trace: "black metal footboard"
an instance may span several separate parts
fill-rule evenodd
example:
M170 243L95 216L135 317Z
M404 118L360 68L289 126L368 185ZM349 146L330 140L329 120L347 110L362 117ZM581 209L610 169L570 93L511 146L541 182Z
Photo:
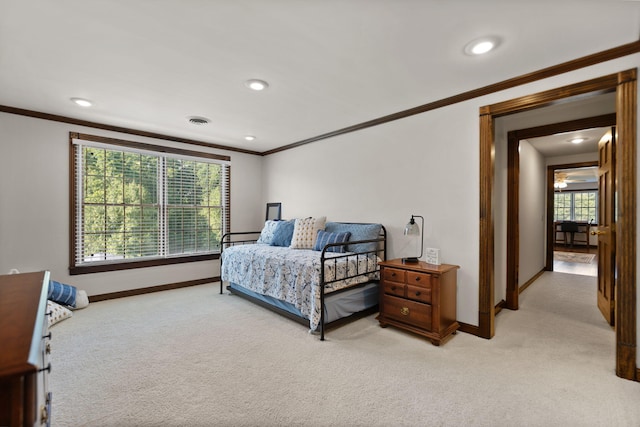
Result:
M327 287L336 282L363 277L367 277L367 281L331 291L330 294L336 294L359 287L363 286L372 281L369 278L371 274L379 273L380 269L376 258L386 260L386 229L382 225L379 238L369 240L353 241L341 243L332 243L325 245L321 253L320 284L320 340L324 341L325 327L325 297L327 294ZM356 253L350 252L346 252L341 255L326 257L331 248L367 243L375 243L376 249ZM339 261L355 262L356 271L349 273L348 266L344 274L339 275L337 266ZM334 277L330 278L325 277L327 265L333 265ZM360 266L360 257L364 257L366 262L361 270ZM371 259L375 260L372 264L367 261Z
M221 256L225 248L236 245L247 244L255 244L257 241L262 231L250 231L248 232L232 232L226 233L222 236L221 241ZM223 292L223 282L224 281L220 280L220 294L224 293ZM254 236L250 238L249 236Z
M326 245L321 252L320 275L320 340L324 341L326 328L331 325L345 324L347 320L339 319L330 323L326 323L325 296L337 294L359 287L363 287L373 281L370 276L380 271L377 259L386 260L386 228L382 225L378 238L368 240L350 241L342 243L331 243ZM245 244L255 244L261 232L256 230L249 232L233 232L224 234L221 240L221 251L231 246ZM359 252L336 253L329 250L333 248L362 244L372 243L375 249ZM357 279L359 277L367 277L367 280L335 290L330 289L332 284L340 281ZM344 274L338 274L338 263L355 261L355 271L350 271L347 265ZM296 315L278 309L262 301L258 304L291 318ZM349 320L355 319L362 313L364 315L373 313L373 307L349 316ZM333 269L333 277L325 277L325 272ZM373 259L374 262L364 262L361 269L360 259L366 260ZM224 282L220 280L220 294L223 293ZM300 316L299 321L308 321L310 320ZM233 293L244 298L246 297L229 289ZM363 224L361 223L342 223L346 224ZM254 302L259 300L248 298Z

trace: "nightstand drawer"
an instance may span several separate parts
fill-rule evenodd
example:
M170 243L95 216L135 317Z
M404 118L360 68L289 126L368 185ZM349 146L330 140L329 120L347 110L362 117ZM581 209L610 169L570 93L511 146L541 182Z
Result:
M384 268L383 271L383 280L387 281L391 281L403 283L405 282L405 271L400 269L388 268Z
M431 296L432 292L430 287L427 288L407 285L407 290L406 297L410 299L426 303L431 303L432 298Z
M431 283L432 275L424 273L420 273L411 271L407 271L407 278L406 283L410 285L425 287L431 288Z
M392 319L419 327L427 330L431 328L431 323L432 313L430 305L403 299L388 295L383 296L384 315Z
M405 297L405 291L406 285L405 285L401 283L385 281L383 283L384 289L384 293L401 297Z

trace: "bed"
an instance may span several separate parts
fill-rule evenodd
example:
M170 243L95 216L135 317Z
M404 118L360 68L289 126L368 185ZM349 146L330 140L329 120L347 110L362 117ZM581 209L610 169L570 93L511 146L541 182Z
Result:
M386 229L380 224L333 222L324 222L322 218L307 218L287 221L266 221L262 231L226 233L222 239L220 294L224 287L232 294L242 297L309 326L310 332L319 333L321 341L325 339L325 330L376 312L378 308L379 260L386 260ZM307 224L306 241L296 240L303 223Z

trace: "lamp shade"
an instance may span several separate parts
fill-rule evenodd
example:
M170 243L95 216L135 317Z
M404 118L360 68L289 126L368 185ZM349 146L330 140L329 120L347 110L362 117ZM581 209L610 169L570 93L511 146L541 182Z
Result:
M410 220L406 225L404 229L404 235L419 235L420 233L420 228L415 221L414 216L412 216Z
M421 245L420 255L416 257L412 257L402 258L403 263L417 263L423 254L424 242L424 217L417 215L412 215L409 222L406 225L404 229L404 235L420 235L420 247ZM416 223L415 218L421 218L421 227Z

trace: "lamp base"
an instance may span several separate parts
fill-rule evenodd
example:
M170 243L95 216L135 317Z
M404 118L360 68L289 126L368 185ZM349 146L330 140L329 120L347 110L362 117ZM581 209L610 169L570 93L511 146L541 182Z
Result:
M410 257L406 258L402 258L402 262L405 263L418 263L419 261L420 260L416 257Z

